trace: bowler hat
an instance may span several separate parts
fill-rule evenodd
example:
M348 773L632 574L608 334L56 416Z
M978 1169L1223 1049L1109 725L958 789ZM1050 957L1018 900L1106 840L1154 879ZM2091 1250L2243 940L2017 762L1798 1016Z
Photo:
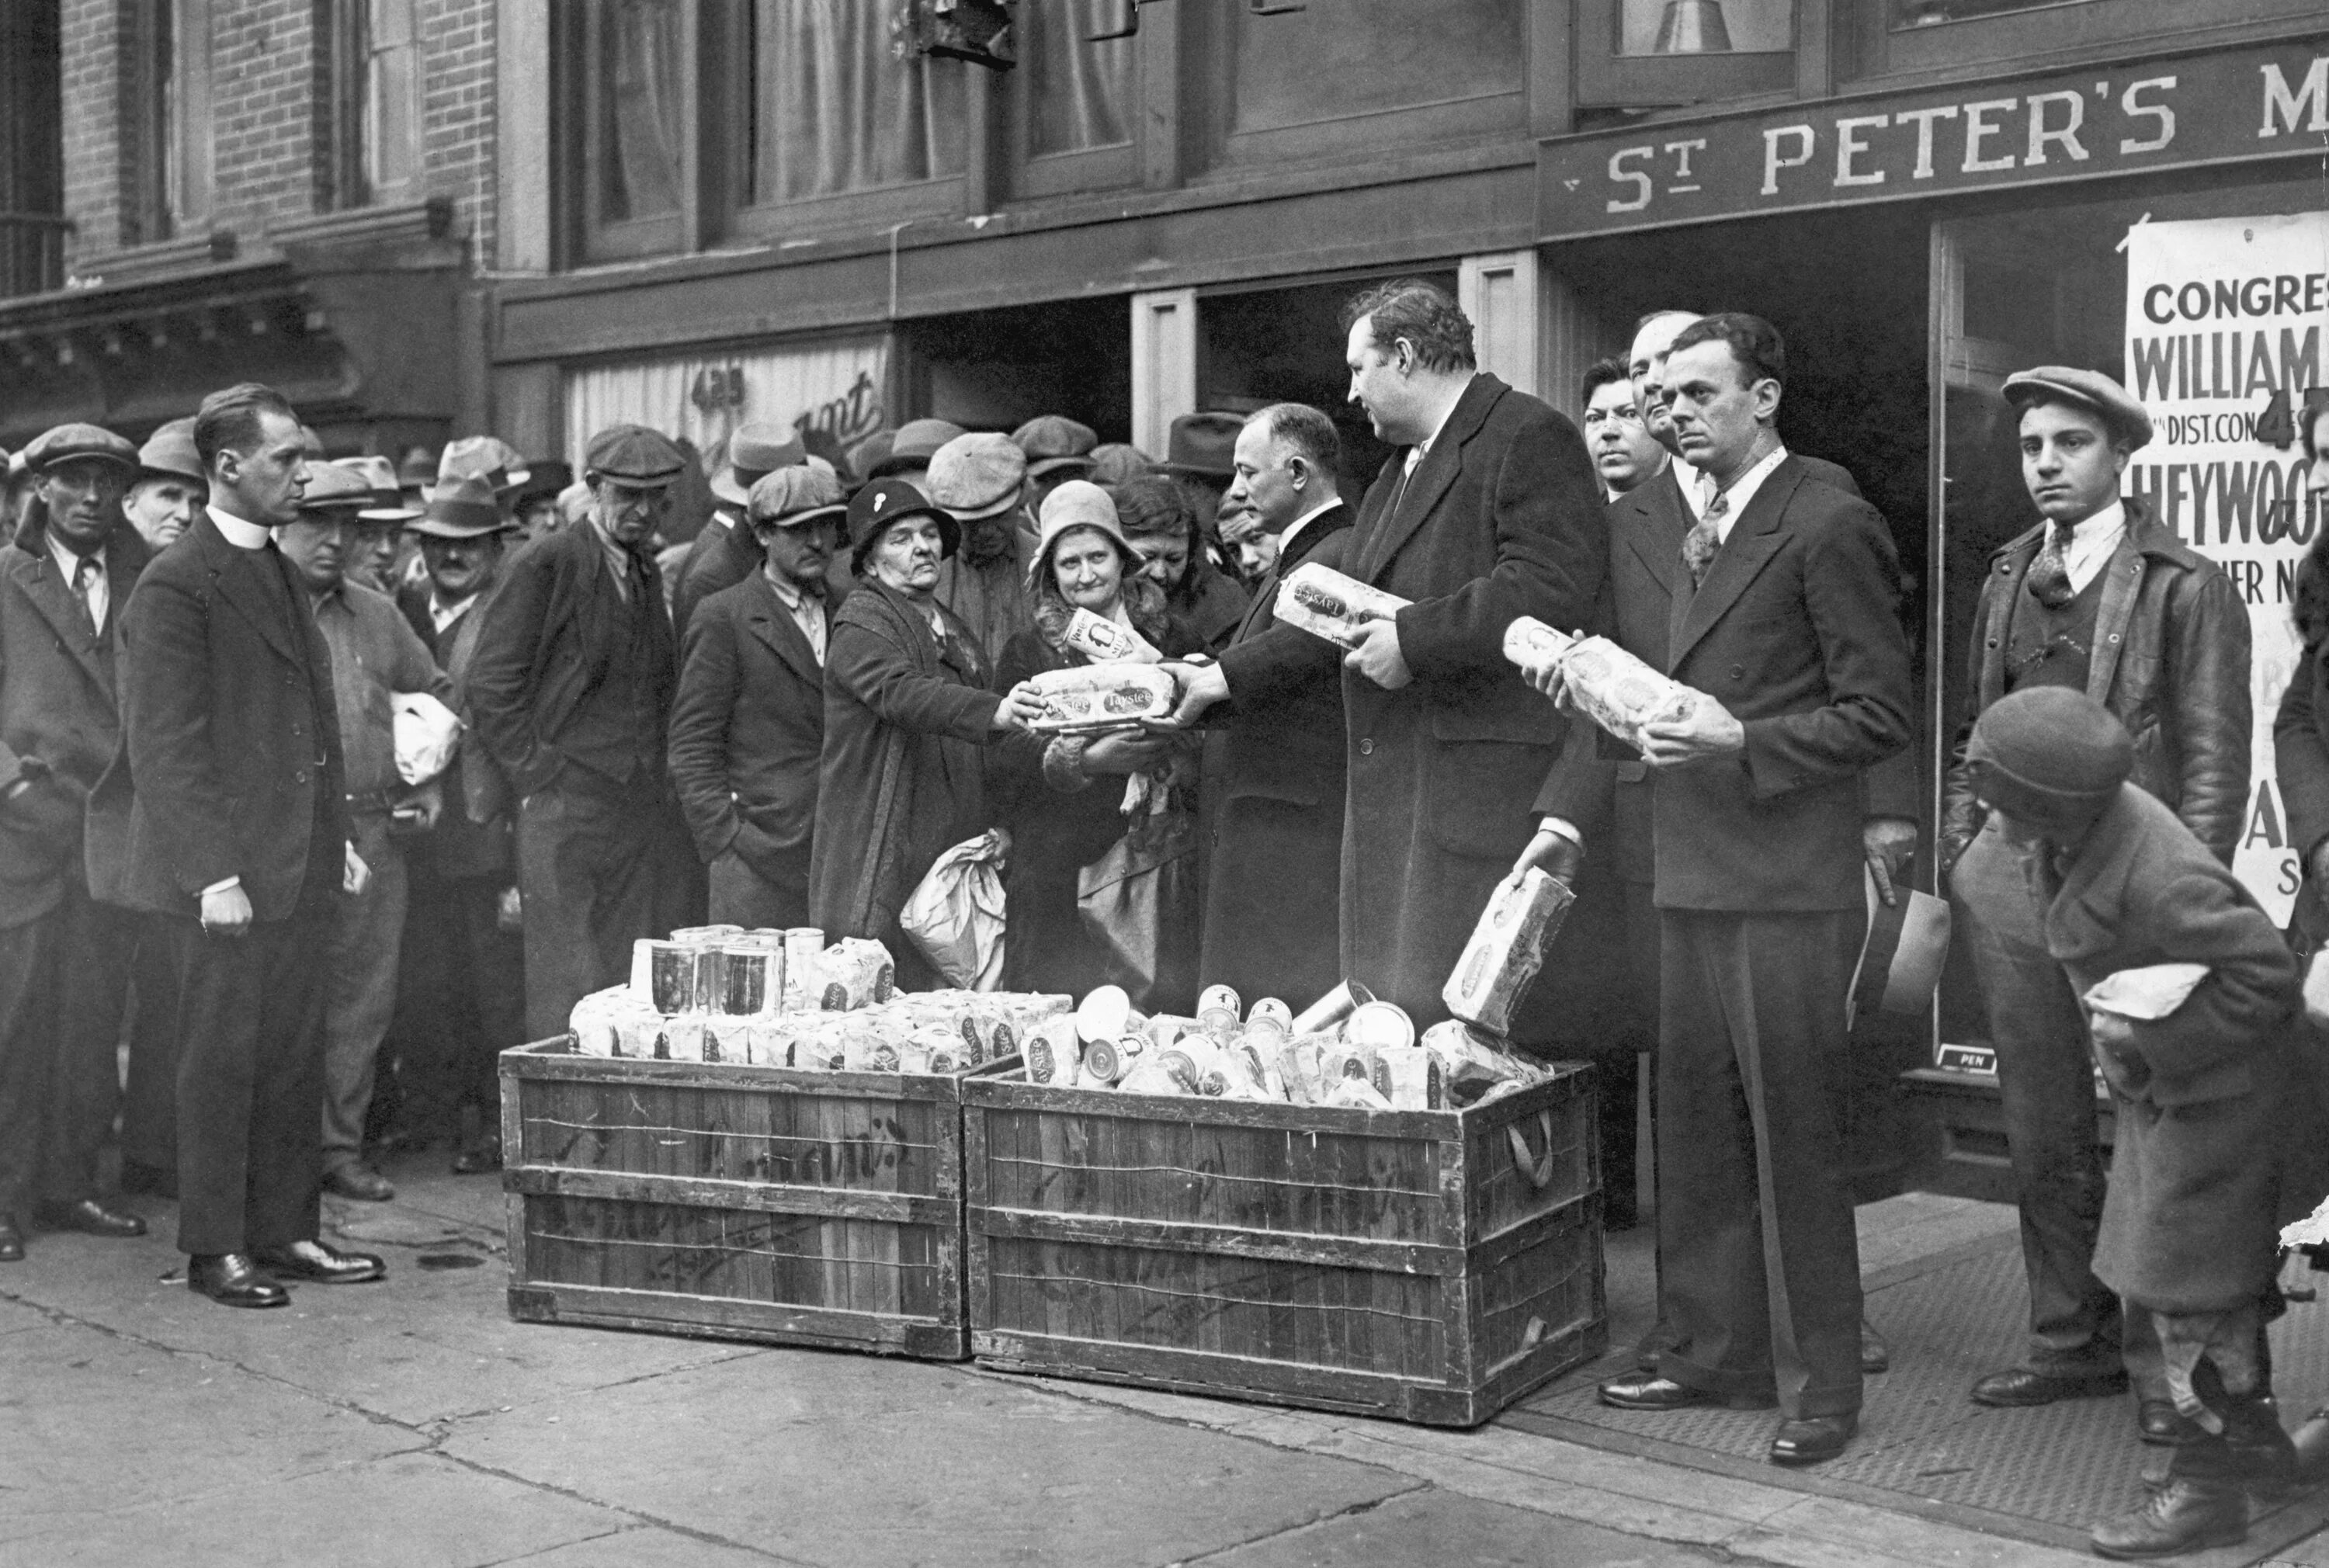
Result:
M1025 454L1006 437L990 433L972 433L955 437L931 457L924 488L931 501L949 512L959 521L979 521L1006 512L1019 502L1026 470Z
M335 463L322 462L308 465L306 482L297 506L300 512L323 512L352 514L372 504L372 490L367 480L350 469Z
M1097 433L1083 423L1057 415L1042 415L1026 422L1012 433L1011 439L1027 457L1026 473L1030 479L1070 467L1080 474L1091 467L1090 455L1098 442Z
M138 451L137 457L140 478L177 478L207 484L208 478L193 440L193 420L190 418L166 422L156 429Z
M910 481L885 477L870 483L851 500L846 512L853 567L861 569L873 544L891 525L911 517L927 516L937 519L940 533L942 559L953 556L959 543L959 527L946 510L932 503L920 489Z
M2137 450L2153 439L2154 427L2146 408L2113 379L2095 371L2059 366L2038 366L2009 375L2002 386L2004 398L2018 410L2025 410L2034 403L2060 399L2096 413L2112 432Z
M1057 486L1045 499L1041 509L1039 539L1032 559L1029 574L1031 585L1042 582L1057 541L1069 531L1084 528L1101 533L1113 542L1129 573L1139 569L1139 558L1122 531L1113 500L1102 487L1083 479L1070 479Z
M1240 415L1224 412L1200 412L1179 417L1171 423L1164 470L1174 474L1228 480L1234 476L1233 449L1245 421Z
M778 468L758 478L747 497L748 517L756 529L763 524L792 528L820 521L838 521L846 517L848 507L837 476L806 463Z
M1872 870L1864 875L1868 925L1846 1002L1848 1019L1856 1019L1874 1010L1909 1017L1927 1012L1946 961L1952 929L1951 912L1947 900L1896 884L1894 906L1883 904Z
M635 424L618 424L604 429L592 438L586 452L585 474L590 480L603 479L636 488L663 488L678 481L687 460L676 445L661 433Z
M71 461L89 459L110 463L133 472L137 466L137 451L126 438L93 424L69 423L52 427L30 442L22 454L26 471L37 474L52 466Z
M410 525L410 532L433 538L457 540L476 539L515 527L505 516L495 493L483 475L468 474L440 483L430 494L425 516Z
M509 494L526 484L531 476L524 459L513 446L493 436L476 436L459 438L448 443L440 455L436 476L438 483L470 474L484 476L497 493Z
M2133 769L2133 742L2121 722L2100 702L2072 688L2047 685L2023 688L1993 703L1975 721L1966 753L1975 797L2010 815L2049 827L2077 829L2096 817L2113 801Z
M766 421L741 425L728 439L725 465L710 484L711 493L720 500L739 507L746 504L748 493L760 477L773 471L806 462L807 453L805 446L792 428Z
M923 418L909 421L895 433L890 450L868 473L868 478L887 477L901 472L926 469L937 452L949 441L965 433L962 427L943 419Z

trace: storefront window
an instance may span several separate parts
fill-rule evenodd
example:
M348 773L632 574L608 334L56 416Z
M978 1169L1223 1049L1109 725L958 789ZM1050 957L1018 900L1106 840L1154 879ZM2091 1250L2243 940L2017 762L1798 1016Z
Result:
M751 197L759 204L788 202L957 175L964 168L966 140L965 66L950 61L892 56L890 6L882 0L758 0L754 14L756 142Z
M1783 52L1793 48L1794 0L1620 0L1619 52L1627 56Z

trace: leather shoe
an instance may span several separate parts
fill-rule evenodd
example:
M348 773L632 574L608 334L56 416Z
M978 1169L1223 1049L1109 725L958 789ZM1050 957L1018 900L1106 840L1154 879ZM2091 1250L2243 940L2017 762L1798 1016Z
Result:
M43 1202L35 1209L34 1222L44 1229L79 1232L112 1238L129 1238L147 1235L147 1225L142 1218L129 1212L110 1210L93 1198L69 1203Z
M26 1255L22 1235L17 1228L13 1214L0 1211L0 1262L22 1262Z
M367 1167L351 1164L334 1168L323 1173L323 1185L325 1190L351 1199L370 1202L385 1202L394 1197L394 1188L385 1177Z
M2146 1399L2140 1402L2137 1417L2138 1432L2143 1442L2156 1446L2180 1446L2199 1435L2199 1428L2179 1413L2171 1400Z
M385 1262L378 1255L352 1252L341 1252L317 1241L307 1240L261 1250L255 1256L271 1272L294 1280L330 1284L366 1282L385 1278Z
M230 1253L191 1256L187 1274L188 1288L224 1306L257 1309L287 1306L290 1298L282 1286L261 1272L250 1255Z
M1700 1407L1740 1409L1770 1408L1776 1402L1771 1396L1757 1394L1726 1394L1693 1387L1655 1374L1621 1376L1605 1380L1598 1387L1599 1402L1615 1408L1641 1411L1667 1412Z
M1985 1376L1975 1383L1970 1394L1974 1403L1994 1407L2014 1408L2039 1406L2068 1399L2109 1396L2125 1392L2129 1383L2124 1369L2086 1374L2052 1374L2021 1367Z
M1860 1329L1861 1350L1861 1370L1867 1376L1889 1371L1891 1357L1890 1341L1863 1316Z
M1770 1463L1786 1466L1800 1466L1825 1461L1839 1456L1857 1432L1857 1414L1808 1417L1782 1422L1769 1449Z
M2217 1479L2173 1478L2165 1485L2149 1490L2141 1507L2094 1526L2089 1546L2099 1556L2121 1560L2168 1556L2241 1542L2249 1533L2248 1502L2239 1485Z

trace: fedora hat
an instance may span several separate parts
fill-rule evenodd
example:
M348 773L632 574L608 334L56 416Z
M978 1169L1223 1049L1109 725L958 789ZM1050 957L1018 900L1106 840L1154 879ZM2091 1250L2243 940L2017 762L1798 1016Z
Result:
M891 442L890 451L868 471L868 478L888 477L900 473L927 469L938 451L948 442L966 433L962 427L942 418L912 419L898 429Z
M959 545L960 527L945 509L935 504L912 482L893 477L875 480L858 492L847 508L848 532L853 568L861 570L872 545L892 524L916 515L936 518L940 532L942 559L952 557Z
M308 464L306 483L297 505L301 514L317 512L354 513L371 505L374 496L369 482L352 469L333 462L316 462Z
M138 477L159 479L176 478L207 484L208 479L193 440L193 420L189 418L167 422L156 429L137 453Z
M360 513L360 521L375 523L405 523L421 515L421 509L408 502L393 465L385 456L367 455L336 459L336 465L355 474L372 488L372 503Z
M1929 1008L1947 953L1951 932L1951 910L1947 900L1895 884L1897 904L1887 907L1879 894L1872 871L1863 871L1868 919L1867 931L1847 996L1848 1022L1878 1012L1901 1016L1920 1016Z
M476 539L515 528L506 517L494 491L481 475L466 475L438 484L431 493L426 512L420 520L410 524L408 531L427 537L457 540Z
M708 485L717 499L739 508L747 504L749 493L760 477L776 470L806 463L808 454L797 434L789 427L766 421L741 425L728 439L725 465Z
M458 438L448 444L439 456L436 478L438 483L470 474L484 476L497 493L509 494L525 484L532 475L524 459L513 446L493 436L478 436Z
M1235 476L1233 454L1236 439L1245 422L1240 415L1225 412L1199 412L1176 418L1170 425L1167 458L1162 466L1169 474L1228 481Z

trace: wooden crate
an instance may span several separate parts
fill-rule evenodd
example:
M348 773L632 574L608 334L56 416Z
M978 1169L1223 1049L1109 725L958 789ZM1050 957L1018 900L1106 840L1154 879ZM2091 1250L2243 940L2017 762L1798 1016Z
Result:
M959 1080L952 1076L809 1071L585 1056L566 1038L505 1050L500 1059L512 1317L523 1321L572 1323L959 1360L967 1355L963 1284Z
M1468 1427L1605 1347L1607 1332L1592 1069L1565 1065L1553 1081L1470 1111L1383 1113L1041 1088L994 1073L963 1084L972 1353L985 1366Z

